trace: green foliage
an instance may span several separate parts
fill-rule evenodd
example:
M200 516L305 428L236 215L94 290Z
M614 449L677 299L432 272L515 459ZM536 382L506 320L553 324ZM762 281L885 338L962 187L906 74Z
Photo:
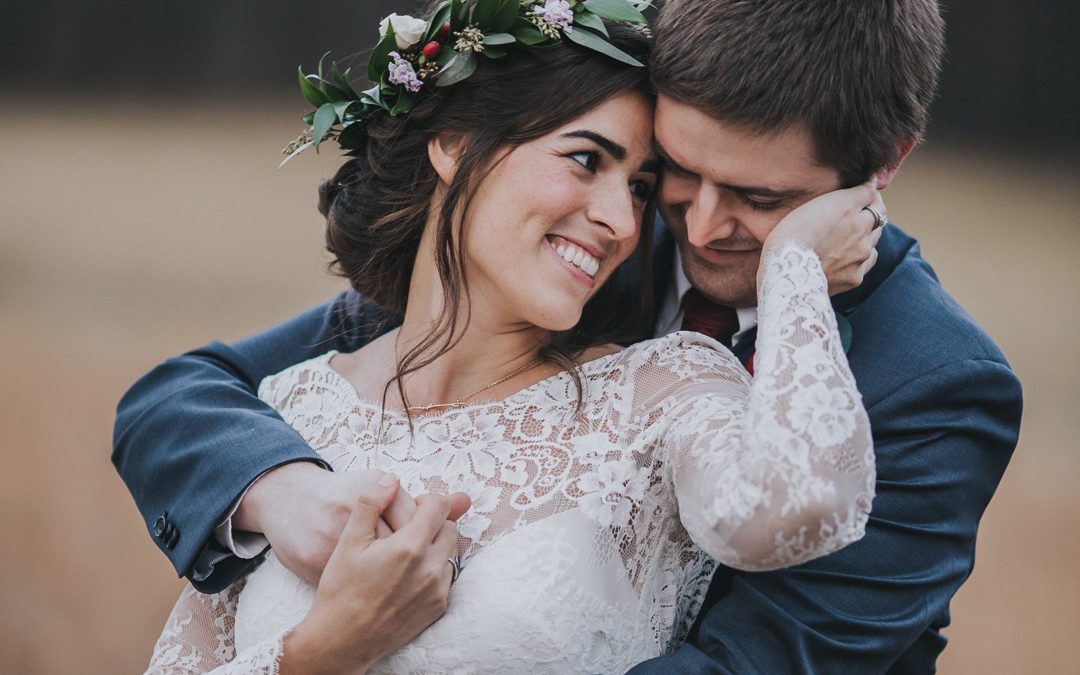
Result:
M576 25L586 27L595 31L605 36L609 35L603 21L599 16L589 11L585 10L576 14L574 20Z
M341 70L334 60L325 68L326 55L321 58L313 75L298 69L298 80L303 96L314 109L303 117L309 130L286 149L286 160L310 146L317 148L328 138L334 138L346 154L355 155L361 151L365 142L367 121L375 114L403 115L409 113L432 86L445 87L464 81L476 71L479 53L490 59L504 59L511 51L546 47L556 44L563 38L629 65L642 66L640 62L611 44L604 21L644 25L646 20L640 11L651 4L641 0L570 0L573 15L573 30L545 22L535 11L542 6L526 0L446 0L436 7L417 42L404 49L399 48L393 25L388 23L386 31L370 54L366 75L373 86L358 94L350 81L351 69ZM405 85L390 81L391 52L397 52L409 65L421 83L419 92L409 91ZM424 45L436 42L441 48L436 57L422 56ZM478 50L454 48L461 39ZM442 26L449 23L449 35L442 35Z
M586 29L581 28L564 34L567 39L580 45L594 50L624 63L634 66L643 67L643 64L621 50L617 48L601 36Z
M477 64L474 52L469 51L457 54L440 72L436 81L436 85L441 87L450 86L459 82L469 77L475 71Z
M625 0L585 0L582 4L587 10L608 21L630 23L639 23L643 24L647 21L636 6Z

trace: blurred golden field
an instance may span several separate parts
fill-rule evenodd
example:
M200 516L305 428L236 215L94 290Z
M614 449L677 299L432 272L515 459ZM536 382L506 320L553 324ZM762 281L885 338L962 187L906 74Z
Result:
M130 497L109 462L114 405L136 377L166 357L216 338L235 339L327 299L341 284L326 275L320 219L314 208L316 180L332 173L338 162L332 153L302 157L277 172L278 150L300 131L295 104L266 104L253 119L250 107L98 107L85 103L76 111L42 101L0 104L0 436L4 456L0 485L0 673L139 673L181 584L151 541ZM1000 344L1024 382L1026 406L1020 446L982 525L975 573L955 599L949 646L939 664L942 673L1080 673L1080 497L1077 492L1080 463L1080 361L1073 354L1080 341L1080 168L936 145L915 152L886 196L890 218L918 236L946 286Z

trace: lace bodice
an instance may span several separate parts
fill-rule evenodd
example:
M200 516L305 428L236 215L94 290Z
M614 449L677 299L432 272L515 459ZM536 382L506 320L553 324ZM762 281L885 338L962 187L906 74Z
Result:
M841 347L821 265L811 251L790 243L766 256L759 302L757 376L753 381L729 350L696 333L675 333L581 365L584 393L580 410L570 375L554 375L505 399L415 418L411 434L405 416L359 399L349 382L329 367L332 352L265 379L258 393L338 471L377 469L395 472L409 493L466 491L474 506L460 521L461 576L452 588L448 613L411 643L379 663L371 672L621 672L678 644L693 621L714 562L750 571L794 565L834 551L861 537L874 491L873 453L867 419ZM224 592L204 597L188 587L176 605L151 660L153 672L275 672L284 634L304 617L314 598L314 587L288 572L271 553L260 567Z

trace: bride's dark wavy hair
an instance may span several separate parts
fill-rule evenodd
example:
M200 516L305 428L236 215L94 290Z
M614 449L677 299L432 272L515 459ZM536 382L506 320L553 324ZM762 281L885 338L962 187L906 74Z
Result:
M632 90L652 95L644 68L634 67L564 41L554 47L516 52L501 60L481 58L475 73L461 83L435 91L404 116L378 115L369 122L366 143L359 155L346 162L332 179L319 185L319 210L327 218L326 245L333 258L330 269L344 277L361 297L385 310L404 312L415 260L439 178L428 158L428 142L440 134L460 134L466 141L439 212L435 240L437 269L444 292L443 309L432 332L396 364L396 374L383 394L395 383L407 409L408 403L401 378L431 363L455 345L468 322L470 296L463 265L464 230L457 231L454 214L464 214L499 150L513 148L555 130L615 96ZM606 284L585 307L580 321L573 329L556 333L540 357L560 364L572 374L581 403L582 383L574 360L586 347L637 336L651 311L650 256L654 206L650 198L637 251L640 267L637 311L631 316L615 316L614 284ZM646 63L652 40L635 29L608 23L611 43ZM464 306L464 324L459 320Z

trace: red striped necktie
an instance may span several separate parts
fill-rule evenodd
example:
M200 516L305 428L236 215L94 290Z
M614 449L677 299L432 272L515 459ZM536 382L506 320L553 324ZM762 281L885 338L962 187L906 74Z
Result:
M692 288L685 295L682 302L684 314L681 330L694 331L704 334L731 348L733 336L739 331L739 320L735 309L715 303L706 297L696 289Z

